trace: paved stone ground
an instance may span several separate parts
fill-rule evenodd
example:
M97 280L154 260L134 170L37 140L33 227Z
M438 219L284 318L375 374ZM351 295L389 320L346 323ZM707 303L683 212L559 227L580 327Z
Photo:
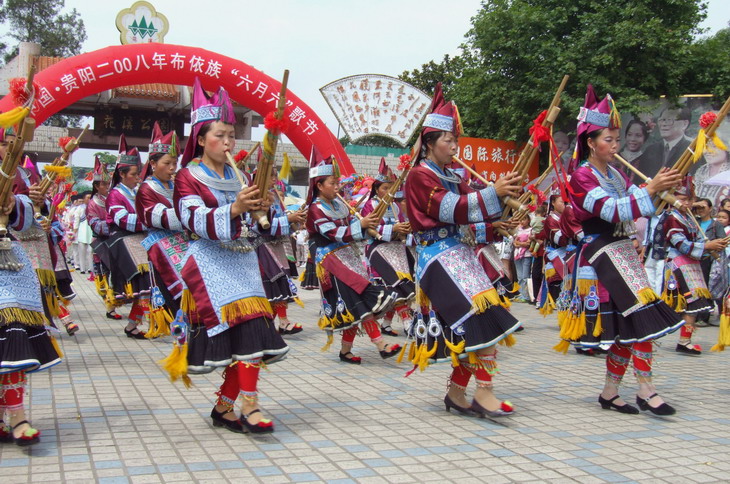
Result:
M361 367L340 364L335 347L327 353L319 352L325 337L315 326L319 292L303 291L306 309L293 308L290 315L305 324L305 332L289 338L290 357L261 374L262 404L277 426L274 435L254 438L211 427L209 414L221 373L194 377L193 389L171 384L156 363L169 352L169 340L139 341L124 337L121 322L107 320L92 283L80 279L72 312L83 328L76 338L60 338L67 359L54 369L30 376L31 421L43 432L42 443L25 450L10 444L0 445L0 474L3 484L23 482L93 481L107 483L188 481L287 482L413 482L429 480L471 482L698 482L727 481L730 477L730 435L728 353L693 358L673 353L676 335L666 337L657 357L656 379L664 397L678 409L678 415L667 418L603 411L595 401L603 381L604 361L598 358L557 354L550 349L558 341L554 317L544 319L527 304L515 304L512 309L528 328L518 336L518 346L500 351L501 374L496 383L500 395L516 404L517 414L497 422L446 414L442 402L449 367L440 364L404 379L407 367L392 360L383 361L367 338L357 338L355 352L364 358ZM717 328L702 328L697 341L709 349L716 336ZM623 394L630 401L637 387L634 379L628 375Z

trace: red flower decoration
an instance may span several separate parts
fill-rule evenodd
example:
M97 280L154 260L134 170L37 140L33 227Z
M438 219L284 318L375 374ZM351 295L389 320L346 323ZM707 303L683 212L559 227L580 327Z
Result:
M65 136L67 137L63 137L59 138L59 142L58 143L62 150L66 152L66 147L68 143L76 139L73 137Z
M529 212L535 212L537 208L537 205L533 204L529 204L527 207Z
M533 122L533 126L529 130L530 136L534 138L534 144L537 145L542 142L550 140L550 132L548 128L541 126L547 114L547 110L543 110L540 114Z
M277 135L286 130L288 124L288 120L284 117L281 119L277 119L274 112L269 112L266 116L264 120L264 124L266 129L271 132Z
M700 116L699 123L702 129L706 129L715 122L717 118L717 114L713 112L709 111Z
M410 167L412 159L413 158L409 155L411 154L404 154L399 157L400 162L398 166L398 169L402 171L403 170Z
M17 106L21 106L25 104L28 99L28 94L25 89L27 80L24 78L14 78L9 81L9 91L14 104ZM38 84L34 82L33 85L37 93L39 89Z
M235 155L234 160L237 162L241 162L248 154L248 152L247 151L242 149Z

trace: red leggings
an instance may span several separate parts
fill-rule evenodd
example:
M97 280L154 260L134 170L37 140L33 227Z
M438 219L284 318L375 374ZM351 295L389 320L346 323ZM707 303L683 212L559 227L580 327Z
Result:
M473 373L477 382L477 386L482 387L492 387L492 378L498 371L496 361L496 353L492 355L477 355L478 361L476 365L471 364L465 361L460 361L459 366L454 367L450 379L450 385L454 385L465 390Z
M0 375L0 419L4 411L13 412L23 408L24 391L26 379L25 373L23 370Z
M273 308L275 313L280 319L281 320L287 320L287 315L288 303L286 302L278 302L273 304Z
M363 328L370 338L373 343L376 343L383 339L379 326L374 319L369 319L362 322L360 326ZM358 326L354 326L342 332L342 339L343 343L352 344L357 334Z
M610 348L606 359L607 379L617 385L619 385L627 369L629 362L632 362L636 376L642 378L651 378L652 374L652 354L653 350L651 341L630 344L628 345L621 345L614 343Z
M236 362L230 365L224 370L223 375L224 381L217 394L219 398L217 402L218 405L224 405L232 408L239 395L242 395L245 399L252 400L256 398L257 394L257 383L261 366L261 358Z

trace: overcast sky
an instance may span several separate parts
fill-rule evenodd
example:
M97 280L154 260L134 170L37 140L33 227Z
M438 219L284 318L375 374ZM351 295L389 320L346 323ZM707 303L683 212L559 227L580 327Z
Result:
M480 8L481 0L372 0L355 2L348 0L225 0L221 1L181 0L147 0L169 19L170 27L165 43L196 46L241 60L278 79L286 68L291 69L289 88L318 113L332 131L337 135L337 122L318 90L333 80L354 74L373 73L397 76L404 70L418 67L431 60L441 60L445 54L456 54L470 26L470 19ZM76 8L84 20L88 37L83 47L84 52L120 44L114 18L120 10L131 6L134 0L66 0L66 9ZM726 26L730 17L727 0L710 0L707 20L703 25L714 32Z

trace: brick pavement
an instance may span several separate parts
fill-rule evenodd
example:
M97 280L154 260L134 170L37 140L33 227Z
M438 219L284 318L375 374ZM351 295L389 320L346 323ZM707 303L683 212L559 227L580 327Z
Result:
M678 409L678 415L667 418L602 411L596 401L603 379L603 359L552 352L558 334L554 317L544 319L527 304L515 304L512 309L528 329L517 336L518 346L500 351L501 374L497 379L498 394L516 404L517 414L497 422L447 414L441 404L449 368L442 364L404 379L407 366L380 359L373 345L364 336L356 339L355 353L363 358L362 367L340 364L335 344L328 353L319 352L325 337L315 326L319 292L303 291L306 308L292 307L291 317L304 323L305 332L289 337L290 357L264 371L260 387L263 406L278 426L275 434L258 438L213 428L208 417L221 373L194 377L193 389L171 384L156 363L169 352L169 340L139 341L123 337L123 323L107 320L91 282L77 280L73 313L83 328L75 339L62 335L61 344L67 359L54 369L30 376L31 422L43 432L42 443L25 450L10 444L0 444L0 474L3 483L71 481L77 482L134 483L186 481L287 482L414 482L418 481L501 482L711 482L728 480L730 441L728 353L688 357L674 353L675 334L664 339L657 358L656 381L665 399ZM709 349L716 336L717 328L701 328L696 341ZM627 375L623 396L632 401L637 383Z

